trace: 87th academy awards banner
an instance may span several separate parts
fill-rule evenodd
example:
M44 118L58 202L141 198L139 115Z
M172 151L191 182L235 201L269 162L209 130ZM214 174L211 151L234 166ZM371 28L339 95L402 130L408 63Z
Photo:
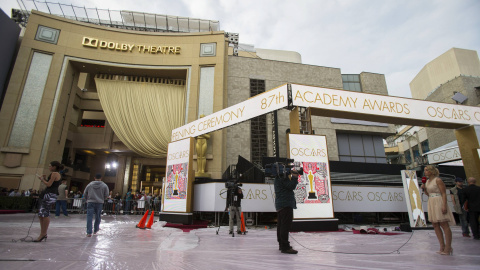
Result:
M283 85L250 98L247 100L221 110L199 119L191 122L181 127L172 130L171 142L190 137L194 137L228 127L229 126L243 122L250 119L288 106L288 100L287 85Z
M192 167L193 138L189 138L183 140L171 143L168 146L166 173L165 181L163 184L163 195L162 212L191 212L191 199L193 191L192 188L193 179L194 175Z
M297 209L294 210L294 219L300 219L323 218L334 218L329 165L328 158L326 138L325 136L289 134L288 140L289 144L289 158L294 159L295 167L303 167L304 173L299 177L297 186L295 192L295 196Z
M426 223L425 216L422 205L422 196L418 184L417 176L416 175L416 171L402 170L401 173L403 182L404 190L407 206L408 213L411 227L426 227Z

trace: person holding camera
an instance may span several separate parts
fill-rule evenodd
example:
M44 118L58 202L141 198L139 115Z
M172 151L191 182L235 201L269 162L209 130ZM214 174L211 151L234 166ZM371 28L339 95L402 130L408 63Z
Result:
M290 246L289 237L289 232L293 219L293 209L296 209L296 202L294 192L298 183L299 172L293 169L286 174L281 174L276 176L274 181L275 199L275 206L277 213L277 240L279 244L279 248L282 253L293 254L299 253Z
M228 189L227 193L226 208L225 210L229 209L229 234L233 234L233 225L234 217L236 217L237 227L237 234L241 234L241 216L240 218L241 210L241 201L243 198L243 193L241 187L237 186L233 188Z

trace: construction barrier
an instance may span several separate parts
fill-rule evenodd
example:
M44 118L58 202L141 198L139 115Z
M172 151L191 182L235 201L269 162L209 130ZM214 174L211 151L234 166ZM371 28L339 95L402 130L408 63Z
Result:
M119 215L123 214L127 215L143 215L146 211L150 210L154 213L159 213L161 208L160 202L149 202L145 200L128 200L130 201L109 199L104 202L102 212L103 214L112 215ZM86 214L87 204L84 198L67 198L67 212L74 214ZM32 207L32 211L36 211L38 208L37 201L36 199ZM54 215L55 212L55 204L53 204L51 210Z
M147 210L144 215L136 226L136 228L143 229L147 228L145 226L146 220L148 216L148 212L150 211Z
M154 222L154 218L155 212L152 210L149 221L148 222L146 226L147 229L151 229L151 225L152 226ZM148 209L147 212L148 214Z
M240 231L244 234L246 233L246 229L245 224L244 215L242 211L241 216L241 226Z

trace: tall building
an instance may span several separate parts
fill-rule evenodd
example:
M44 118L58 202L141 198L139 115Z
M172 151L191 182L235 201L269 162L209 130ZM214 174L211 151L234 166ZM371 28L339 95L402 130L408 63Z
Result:
M456 48L452 48L425 65L410 83L412 97L429 101L476 106L480 106L480 61L476 51ZM429 164L445 164L457 166L462 166L461 157L454 130L426 127L403 126L398 128L396 135L389 138L391 146L398 145L397 154L393 150L390 160L396 163L406 164L411 168L417 168L421 165ZM478 138L480 133L480 127L475 127Z
M480 63L478 55L476 51L457 48L452 48L425 65L410 83L410 89L413 98L425 100L436 89L440 86L460 76L467 77L480 77Z

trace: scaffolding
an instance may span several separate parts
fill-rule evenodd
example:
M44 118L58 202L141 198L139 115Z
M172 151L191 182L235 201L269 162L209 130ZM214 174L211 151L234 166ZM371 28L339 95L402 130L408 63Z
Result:
M65 4L52 2L31 0L19 0L20 9L12 9L12 19L25 28L32 10L35 10L64 18L92 24L115 28L138 31L155 32L177 32L182 33L220 31L220 25L219 21L168 15L164 15L131 11L90 8L76 6L69 4Z
M262 158L268 156L267 147L267 120L266 115L262 115L251 119L250 123L251 127L251 162L256 165L262 167ZM265 80L250 79L250 94L252 97L265 92Z

